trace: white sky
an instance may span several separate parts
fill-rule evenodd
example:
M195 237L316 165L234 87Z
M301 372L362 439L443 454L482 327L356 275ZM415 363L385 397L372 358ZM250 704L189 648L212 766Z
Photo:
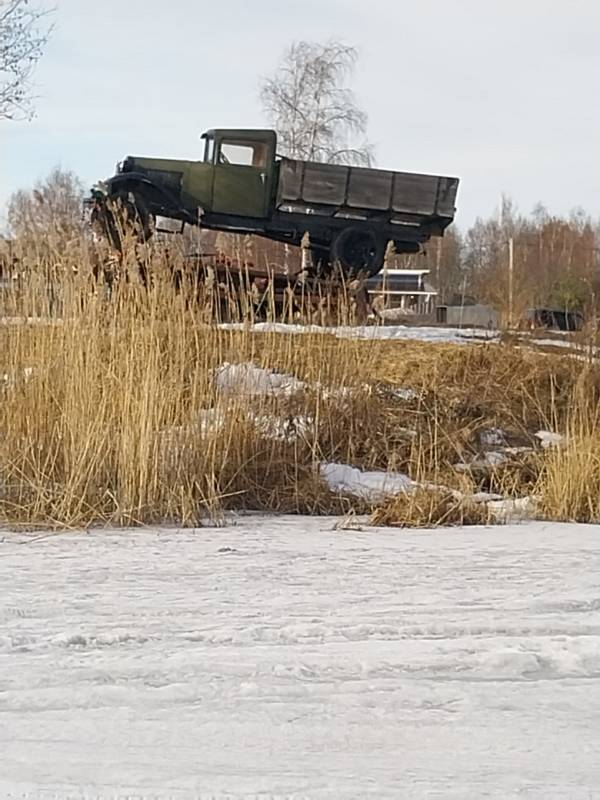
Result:
M339 39L359 47L360 59L354 84L358 102L369 114L369 136L376 146L377 166L460 176L458 221L461 227L496 209L502 192L511 195L525 212L541 201L554 213L566 213L577 205L600 217L600 106L597 99L600 74L600 3L596 0L270 0L56 0L56 31L36 74L38 87L37 118L33 123L0 123L0 208L13 190L28 185L58 164L78 172L87 184L112 173L115 162L127 154L200 158L199 132L217 126L248 127L264 125L258 98L259 77L273 71L285 47L294 39Z

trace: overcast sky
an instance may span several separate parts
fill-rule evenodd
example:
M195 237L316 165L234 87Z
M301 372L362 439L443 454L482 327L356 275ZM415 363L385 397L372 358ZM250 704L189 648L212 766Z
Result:
M462 227L497 208L501 194L506 192L528 213L539 200L557 215L578 206L600 218L600 105L598 98L600 71L600 1L592 0L246 0L48 0L56 7L54 35L37 70L37 119L31 123L0 123L0 208L14 189L28 186L56 165L74 170L89 184L112 173L116 161L127 154L201 158L198 134L210 126L251 127L264 125L258 95L259 78L273 71L284 48L294 39L326 40L332 37L356 46L361 54L353 85L359 102L369 115L369 137L375 145L378 167L460 176L458 224Z

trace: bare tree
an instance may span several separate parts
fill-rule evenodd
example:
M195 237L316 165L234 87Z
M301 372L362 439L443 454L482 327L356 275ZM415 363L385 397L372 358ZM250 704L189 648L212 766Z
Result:
M29 0L0 0L0 119L28 119L33 115L31 77L35 66L41 55L51 29L43 23L49 12L30 7Z
M83 229L82 206L85 188L79 178L72 171L64 171L56 167L45 180L38 182L32 190L20 190L13 194L8 204L8 221L12 235L16 238L23 238L28 236L41 234L45 236L52 234L65 240L76 235Z
M527 308L538 306L550 306L568 310L590 308L599 292L600 237L590 217L580 210L575 212L568 218L552 216L542 205L537 205L530 216L520 214L513 203L504 198L501 213L485 220L479 218L466 234L463 250L463 270L468 279L469 293L505 312L513 307L517 318L521 317ZM513 276L509 277L509 239L513 247ZM508 295L512 284L512 296Z
M373 160L372 146L366 141L367 115L357 106L353 92L346 85L354 70L358 55L356 49L343 43L332 41L325 44L303 41L292 44L285 53L282 62L274 75L263 80L260 95L265 113L278 132L281 154L294 158L331 163L349 163L369 166Z

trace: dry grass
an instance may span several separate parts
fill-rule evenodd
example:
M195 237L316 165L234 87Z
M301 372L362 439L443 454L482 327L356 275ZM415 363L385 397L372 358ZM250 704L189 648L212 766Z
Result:
M452 492L443 490L431 490L422 488L413 492L405 493L389 498L374 510L371 516L371 523L378 526L386 526L406 528L424 528L490 524L491 518L490 512L484 504L455 496Z
M148 266L153 277L149 289L141 284L133 257L125 264L129 277L114 284L111 296L91 278L90 255L83 241L59 245L31 242L23 255L27 273L2 299L0 338L0 492L0 521L6 524L70 526L166 522L191 526L231 508L310 513L349 513L370 511L366 503L331 494L318 475L321 461L337 461L366 469L399 470L417 479L465 490L485 489L518 496L534 489L543 496L546 515L562 518L593 518L591 512L574 512L593 500L593 485L581 500L582 475L600 474L592 449L598 427L589 419L599 395L597 368L588 364L584 380L577 360L522 351L510 345L460 346L336 338L330 335L290 335L224 330L213 324L223 310L205 288L190 280L177 292L163 252L154 253ZM568 431L576 408L588 420L589 448L542 455L538 448L491 470L457 473L454 464L471 461L481 453L481 434L493 426L505 430L512 446L533 446L538 428ZM374 513L379 524L464 524L484 521L485 509L456 504L451 493L418 493L389 503ZM247 363L293 376L307 385L291 395L224 394L217 385L216 370L225 363ZM352 322L352 304L335 301L339 321ZM573 473L572 483L560 477L563 464Z
M553 520L600 523L600 418L595 387L595 375L587 368L581 374L574 391L573 407L566 428L566 440L564 446L553 450L546 455L535 490L541 515Z
M552 520L600 523L600 431L596 430L592 433L574 436L563 450L558 450L548 455L540 476L537 492L539 497L538 506L541 515Z

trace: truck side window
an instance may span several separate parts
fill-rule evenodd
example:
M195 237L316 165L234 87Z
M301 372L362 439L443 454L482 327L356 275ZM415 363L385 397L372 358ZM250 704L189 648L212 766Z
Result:
M222 141L220 146L219 157L219 163L226 164L259 167L266 167L267 149L266 144L260 143L253 143L230 141Z

